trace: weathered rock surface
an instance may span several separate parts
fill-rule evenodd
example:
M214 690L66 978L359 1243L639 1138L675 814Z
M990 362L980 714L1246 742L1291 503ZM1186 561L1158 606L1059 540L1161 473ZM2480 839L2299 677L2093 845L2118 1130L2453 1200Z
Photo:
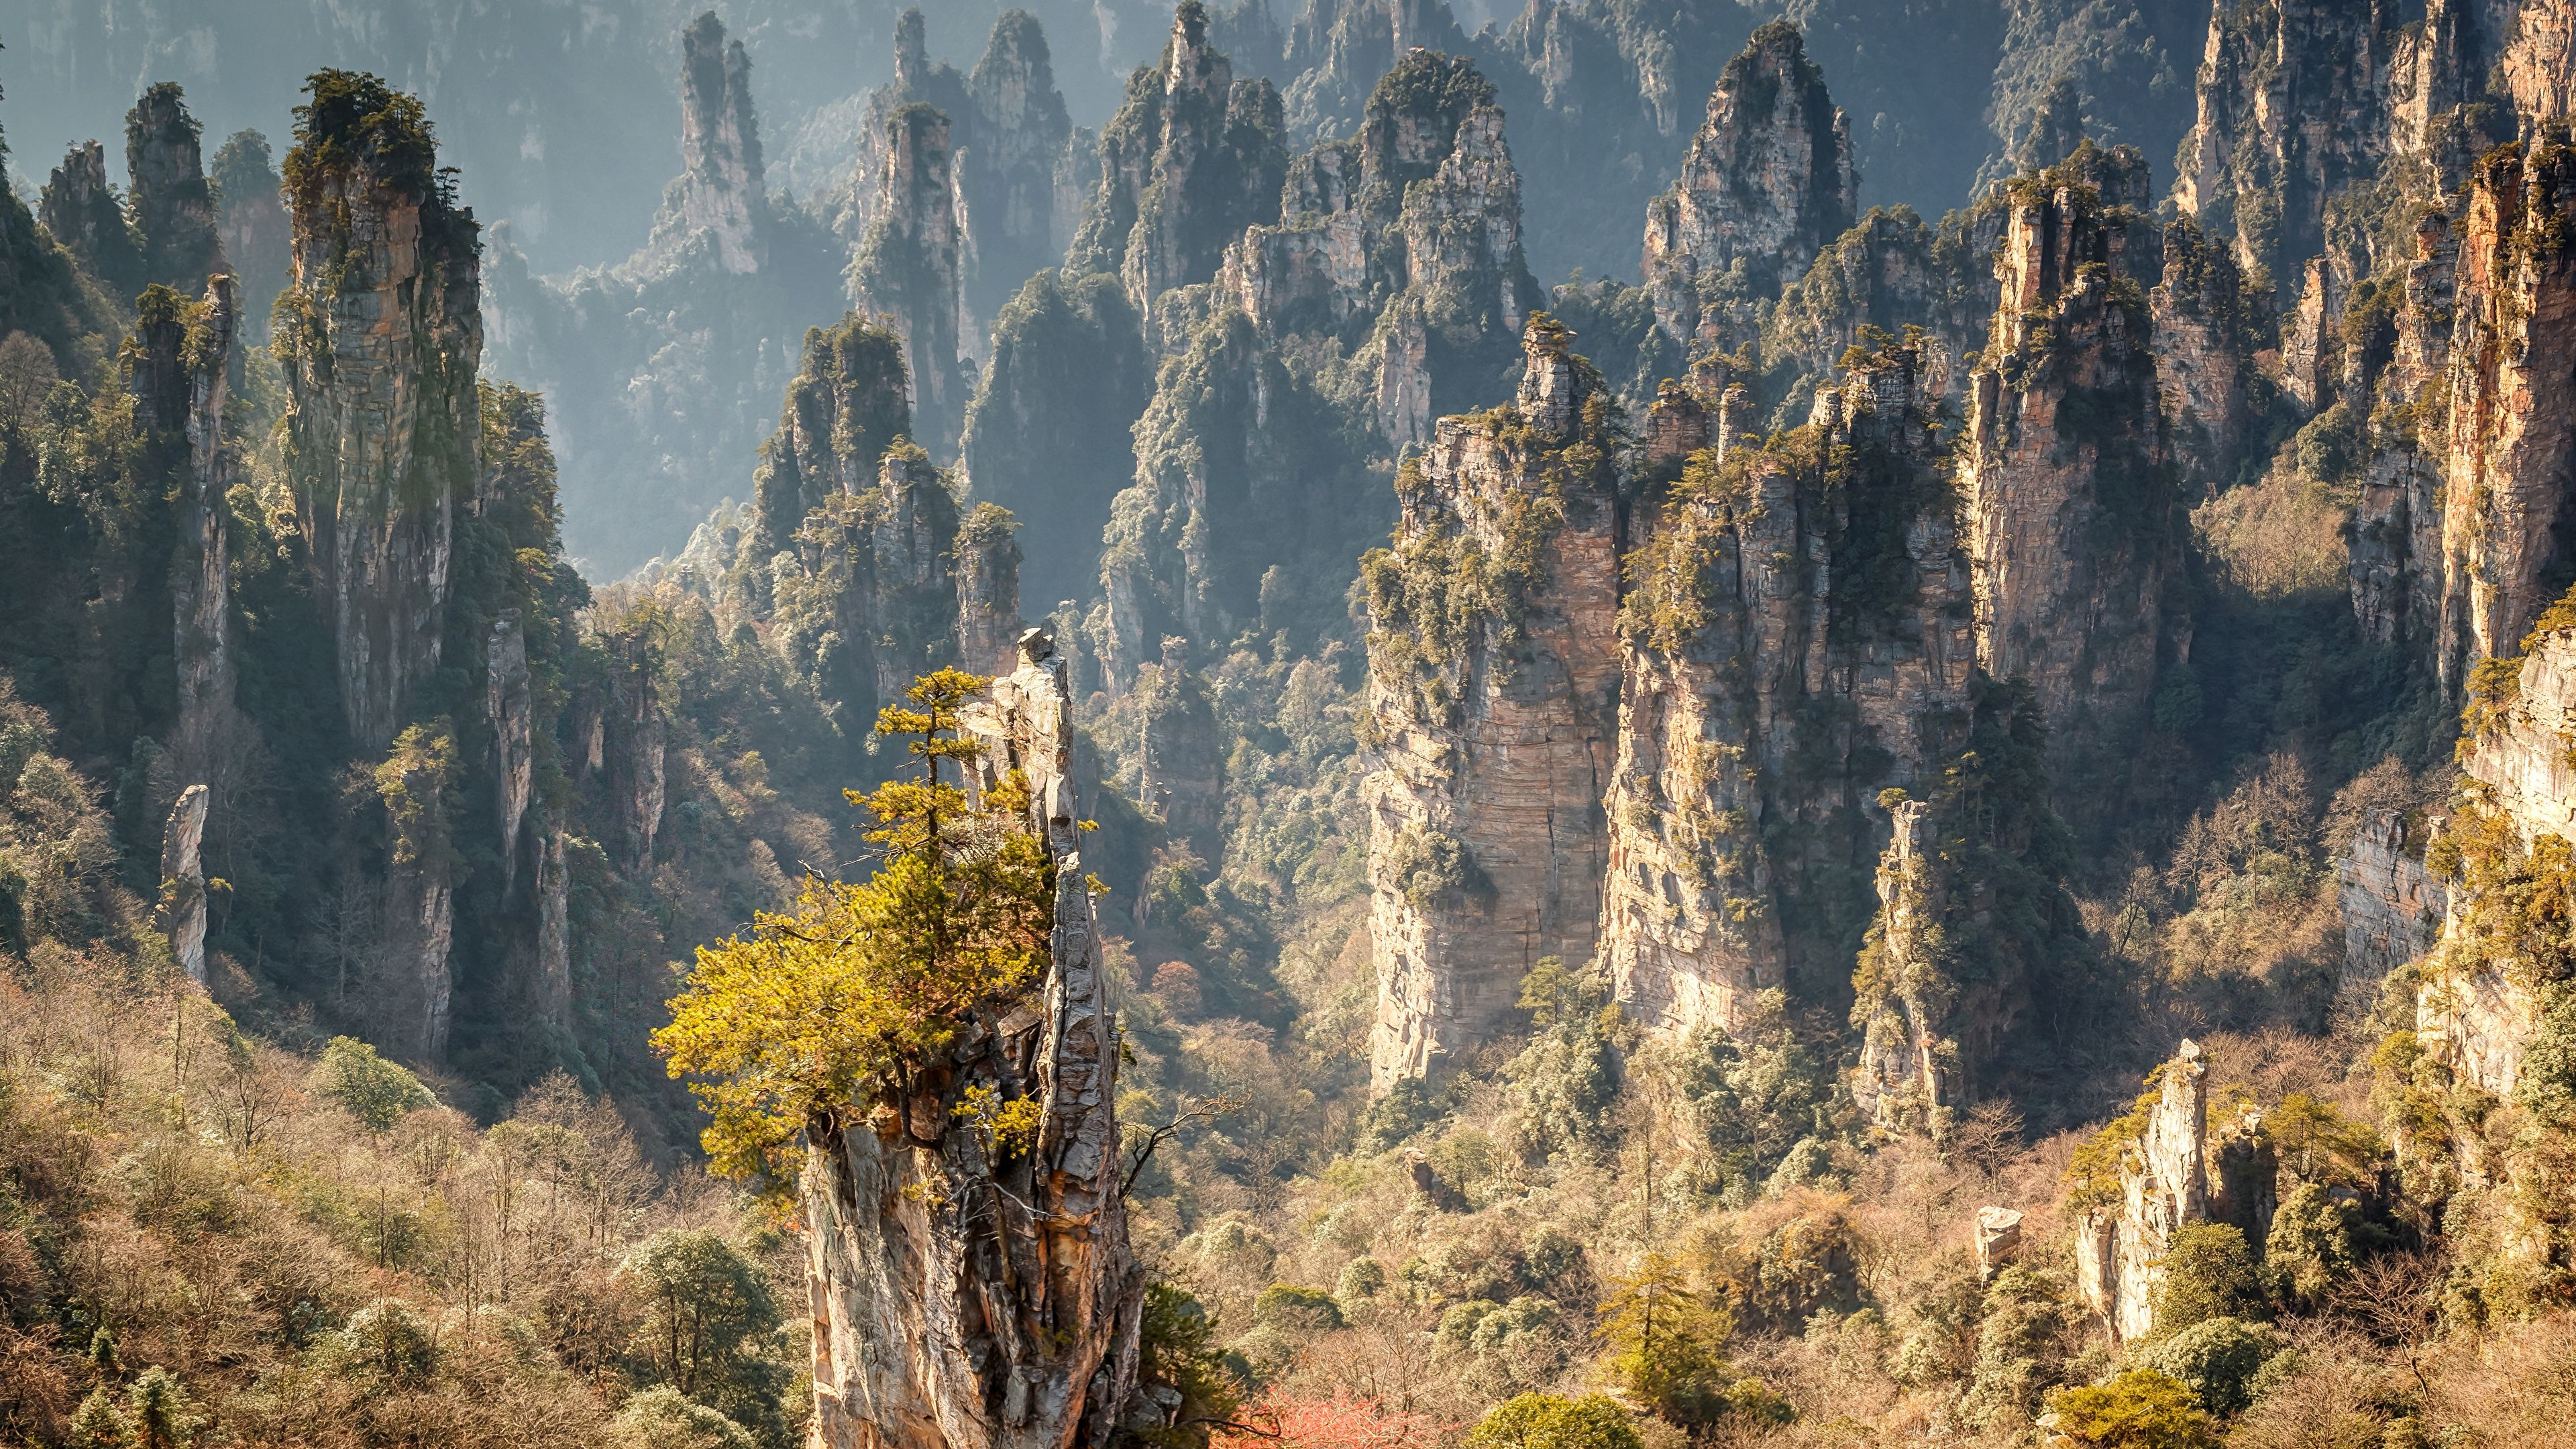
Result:
M1444 0L1310 0L1288 29L1285 71L1295 77L1283 100L1289 132L1301 138L1321 138L1345 132L1361 121L1363 110L1381 78L1414 53L1467 54L1469 41Z
M889 117L875 215L851 268L852 293L860 310L881 318L905 340L906 371L912 385L913 424L924 442L947 453L953 449L962 423L969 383L960 373L961 241L948 117L929 106L913 103Z
M192 295L205 288L211 276L229 271L219 235L216 198L202 167L199 124L186 111L180 87L166 82L149 87L127 117L126 148L133 230L141 251L143 278Z
M644 256L646 268L659 271L677 265L704 238L722 269L737 274L756 273L768 265L770 216L763 157L749 83L750 62L740 40L729 41L715 11L707 11L681 31L682 174L669 184Z
M1278 225L1254 226L1226 250L1217 288L1274 337L1298 332L1357 337L1372 325L1381 424L1392 447L1421 444L1437 406L1468 406L1466 379L1480 385L1494 373L1497 350L1510 348L1541 294L1522 257L1520 191L1492 86L1467 62L1427 52L1408 56L1374 87L1357 136L1316 146L1290 165Z
M1137 313L1151 325L1159 298L1169 289L1211 279L1225 250L1248 226L1277 219L1286 161L1280 95L1266 80L1235 81L1229 59L1210 45L1205 7L1193 0L1177 8L1171 36L1156 67L1136 72L1123 105L1099 135L1098 174L1068 261L1077 270L1118 273Z
M207 887L202 864L202 849L208 814L209 790L199 782L184 788L166 820L161 855L159 896L154 925L167 936L174 960L190 980L201 986L206 984Z
M1660 323L1676 340L1717 342L1702 322L1716 323L1705 294L1740 268L1734 287L1756 298L1768 296L1857 220L1857 184L1846 117L1836 109L1796 27L1779 21L1761 28L1721 75L1675 187L1649 204L1641 268Z
M235 718L235 663L232 638L225 495L232 484L231 459L224 446L223 419L228 397L227 377L239 321L232 278L213 276L203 300L184 318L145 317L137 327L143 355L155 361L137 377L139 411L154 431L184 446L184 458L174 457L176 523L169 567L175 696L168 744L178 778L195 785L226 774L223 744Z
M1186 641L1176 637L1165 641L1163 661L1144 670L1134 690L1142 725L1137 798L1145 813L1164 827L1166 834L1211 867L1221 864L1223 841L1223 775L1222 742L1206 680L1188 669Z
M2213 1134L2208 1119L2209 1065L2200 1048L2187 1038L2163 1069L2152 1100L2142 1099L2143 1124L2121 1158L2118 1201L2089 1207L2079 1216L2076 1239L2077 1288L2117 1341L2135 1341L2153 1333L2166 1274L2163 1260L2179 1229L2202 1221L2234 1221L2254 1244L2265 1240L2275 1190L2268 1149L2261 1143L2259 1118L2249 1115Z
M809 1441L822 1449L1060 1449L1075 1444L1105 1446L1124 1425L1138 1384L1143 1273L1128 1250L1116 1105L1118 1046L1094 910L1079 849L1080 784L1069 776L1074 734L1065 664L1034 630L1017 668L968 723L988 752L979 769L986 789L1015 767L1030 783L1029 830L1044 839L1056 866L1057 896L1046 978L1010 1016L968 1027L948 1065L923 1077L909 1099L853 1103L841 1121L811 1129L801 1189L814 1323L815 1417ZM970 1088L1039 1103L1042 1115L1028 1151L1000 1152L954 1110Z
M482 648L486 686L484 708L495 746L491 764L497 837L494 843L502 862L504 895L515 890L522 853L520 826L530 810L534 781L534 709L524 629L517 610L509 610L493 622Z
M2150 693L2164 651L2187 647L2182 637L2169 637L2165 582L2179 562L2180 496L2164 442L2149 302L2124 270L2143 199L2143 166L2118 165L2084 178L2073 166L2016 181L2008 229L1995 266L2003 295L1984 363L1970 379L1960 483L1975 577L1979 663L1991 677L2029 682L2056 741L2052 754L2064 769L2113 749Z
M1527 368L1516 412L1442 419L1430 447L1398 482L1403 514L1393 555L1375 554L1362 567L1372 630L1366 746L1374 761L1365 791L1371 817L1372 931L1380 990L1372 1073L1379 1086L1423 1073L1515 1024L1520 978L1540 956L1586 961L1595 944L1607 843L1602 806L1617 719L1618 485L1609 461L1583 426L1583 402L1599 378L1569 352L1570 336L1542 316L1527 331ZM1486 602L1456 616L1441 595L1452 577Z
M477 476L482 319L475 221L436 186L433 161L391 159L355 116L335 110L312 118L289 165L302 168L291 197L296 251L277 344L286 386L286 461L318 599L332 630L340 703L352 737L365 750L382 751L402 725L415 694L439 669L454 512Z
M2196 85L2198 118L2181 151L2173 200L2212 235L2231 239L2246 274L2275 285L2287 300L2300 286L2303 263L2326 248L2327 203L2338 191L2375 173L2390 139L2390 87L2405 41L2403 7L2389 3L2323 4L2300 0L2259 0L2252 4L2214 7Z
M1967 562L1934 452L1934 398L1919 375L1920 348L1899 346L1871 359L1818 401L1818 423L1765 447L1756 440L1696 454L1627 561L1617 755L1608 793L1609 849L1600 947L1620 999L1653 1028L1738 1027L1755 994L1785 984L1830 991L1844 973L1868 903L1836 899L1818 882L1856 876L1877 848L1864 813L1884 787L1914 785L1951 744L1943 721L1963 707L1975 661ZM1743 390L1707 400L1673 388L1649 418L1649 457L1671 457L1694 437L1725 436Z
M831 329L813 329L806 335L801 368L786 389L779 420L754 479L756 520L743 548L755 573L767 570L773 557L790 549L806 516L836 494L867 492L876 482L880 458L912 428L900 337L854 315Z
M953 547L957 593L957 656L962 667L973 674L994 675L1007 674L1017 661L1016 641L1021 632L1019 579L1024 554L1015 536L1019 527L1009 511L993 503L982 503L971 510L960 524Z
M266 138L256 131L242 131L229 138L215 156L211 178L217 190L219 240L226 263L235 271L240 299L240 326L246 340L265 346L273 303L288 283L292 251L291 227L281 197L281 186Z
M39 196L38 218L53 238L97 276L119 300L129 299L144 284L144 262L123 210L108 179L103 146L94 140L73 145L50 175Z
M2339 899L2345 930L2345 981L2358 984L2375 984L2391 971L2423 957L2436 943L2448 903L2446 887L2427 869L2423 857L2430 826L2420 815L2376 810L2364 817L2346 854L2338 861Z

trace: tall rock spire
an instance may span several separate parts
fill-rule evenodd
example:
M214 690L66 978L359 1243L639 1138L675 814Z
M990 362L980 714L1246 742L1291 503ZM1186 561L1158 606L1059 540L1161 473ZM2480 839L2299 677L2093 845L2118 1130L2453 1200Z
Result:
M286 385L286 465L320 606L331 624L342 711L360 749L379 752L391 743L440 661L454 513L475 487L479 438L478 370L482 339L476 222L438 182L432 129L419 102L364 74L324 70L313 77L285 169L294 235L294 265L277 342Z
M658 259L669 259L700 235L708 238L723 269L737 274L761 271L769 262L768 213L763 159L750 88L750 62L740 40L728 41L717 13L708 10L682 31L683 172L667 189L649 250Z
M1760 28L1722 73L1675 186L1649 204L1641 268L1664 330L1685 343L1700 334L1706 289L1740 265L1749 300L1770 296L1784 280L1799 275L1822 247L1855 224L1858 185L1846 116L1834 107L1820 71L1807 57L1800 32L1784 21Z
M188 296L203 290L212 274L228 271L219 234L215 196L202 167L199 124L187 113L179 85L164 82L147 89L126 119L126 148L133 227L141 252L145 280L166 284Z
M945 454L953 450L963 418L968 383L960 374L961 251L949 117L928 105L915 102L889 118L876 215L850 271L852 290L860 309L883 318L904 339L916 435Z

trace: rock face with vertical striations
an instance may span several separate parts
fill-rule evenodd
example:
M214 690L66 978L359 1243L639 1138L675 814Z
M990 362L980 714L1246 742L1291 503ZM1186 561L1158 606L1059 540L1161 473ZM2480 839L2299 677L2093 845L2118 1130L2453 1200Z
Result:
M2391 85L2400 51L2407 48L2402 7L2379 0L2341 4L2301 0L2258 0L2213 8L2203 60L2196 79L2197 119L2179 154L2174 199L2180 211L2214 236L2230 241L2246 274L2274 285L2286 301L2298 289L2303 262L2325 251L2328 201L2336 192L2375 173L2390 137Z
M192 784L214 780L223 769L223 745L235 719L235 682L225 497L232 483L231 459L222 438L229 366L239 322L232 279L219 273L209 281L205 298L181 312L163 312L157 291L138 317L139 357L149 360L134 374L139 418L168 452L175 515L168 574L175 695L167 741L178 778Z
M988 501L974 506L959 524L953 547L957 596L956 656L965 671L983 675L1003 675L1017 662L1016 641L1021 632L1019 579L1024 556L1016 537L1019 526L1010 511Z
M1206 680L1188 669L1187 641L1176 636L1165 641L1162 661L1143 670L1134 692L1141 720L1138 799L1145 813L1162 826L1168 838L1183 845L1211 868L1221 863L1223 842L1223 745Z
M215 195L202 166L199 124L187 113L179 85L164 82L147 89L126 119L126 150L134 236L140 246L144 278L192 295L204 289L210 276L229 270L221 244Z
M2197 1045L2186 1038L2177 1056L2163 1067L2161 1084L2147 1103L2135 1140L2121 1161L2118 1202L2092 1208L2079 1220L2076 1241L2078 1291L2120 1340L2134 1340L2153 1332L2157 1301L2165 1279L2162 1260L2176 1230L2209 1218L2211 1179L2208 1160L2207 1063Z
M227 139L214 157L211 176L218 194L218 233L223 255L237 277L243 334L252 343L265 345L274 301L287 285L292 253L291 229L280 195L280 184L266 138L256 131L242 131Z
M479 433L477 375L483 336L475 221L438 186L427 125L416 106L371 78L326 72L286 163L295 241L293 281L281 305L278 350L286 385L285 462L309 556L315 596L332 630L341 706L350 734L363 750L382 751L439 665L454 510L474 487Z
M203 987L207 981L205 938L208 925L206 883L202 863L202 845L208 817L209 789L202 782L187 786L174 804L165 825L161 855L159 896L154 925L167 936L174 960L190 980Z
M495 845L501 858L504 895L514 891L522 863L521 826L531 807L534 783L534 709L525 633L518 610L507 610L493 623L482 645L485 682L485 720L494 735L491 771L494 792L493 807L497 825Z
M1230 61L1209 42L1207 12L1202 0L1181 0L1160 61L1132 76L1124 103L1099 135L1098 176L1068 259L1074 269L1118 273L1135 310L1150 324L1163 292L1212 278L1225 249L1247 226L1277 219L1285 160L1280 95L1266 80L1234 81Z
M39 196L38 218L54 239L99 278L117 300L130 300L146 281L143 258L107 175L104 148L95 140L73 145L49 177Z
M1024 10L1011 9L997 18L985 51L966 78L971 111L957 166L962 230L965 248L965 301L973 317L990 320L1030 275L1059 262L1072 235L1058 227L1058 174L1069 160L1073 128L1055 81L1048 41L1037 21Z
M2558 590L2549 579L2572 558L2567 538L2576 518L2576 378L2563 363L2576 348L2576 147L2542 144L2529 151L2501 150L2481 162L2471 182L2456 262L2455 318L2446 377L2448 408L2437 439L2443 485L2438 665L2444 679L2456 683L2478 657L2511 655Z
M1746 407L1740 387L1711 400L1674 386L1649 417L1650 455L1680 474L1657 511L1636 520L1621 621L1620 724L1607 804L1609 843L1601 948L1619 998L1659 1030L1739 1026L1759 993L1783 985L1809 997L1834 993L1875 904L1838 885L1858 877L1877 849L1870 812L1885 787L1919 787L1950 750L1976 661L1966 608L1970 578L1932 428L1938 400L1923 384L1920 344L1892 346L1858 363L1818 401L1814 422L1765 444L1757 438L1684 454L1677 449L1718 434Z
M2345 932L2345 982L2373 987L2390 972L2423 957L2435 944L2447 906L2447 890L2425 865L2424 855L2433 826L2415 812L2373 811L2364 817L2345 855L2338 861L2339 901Z
M1467 61L1427 52L1407 56L1376 84L1356 136L1319 145L1290 164L1279 223L1254 226L1227 249L1218 289L1273 336L1300 333L1339 335L1375 353L1380 422L1391 447L1422 444L1435 410L1468 406L1496 373L1542 295L1522 256L1520 190L1493 87Z
M1302 138L1320 138L1344 132L1358 124L1381 78L1418 53L1464 55L1471 47L1445 0L1309 0L1290 26L1285 55L1287 73L1296 77L1283 98L1290 133Z
M708 10L681 32L682 174L668 185L646 254L648 268L667 268L705 237L723 270L739 274L755 273L768 266L770 220L763 157L749 83L750 62L740 40L728 41L717 13Z
M1369 618L1370 688L1362 742L1374 761L1365 789L1371 821L1372 936L1380 989L1372 1074L1380 1086L1428 1071L1516 1024L1521 977L1540 956L1586 961L1594 947L1607 845L1602 808L1618 714L1618 477L1598 430L1598 373L1571 352L1571 335L1543 313L1528 326L1525 375L1516 408L1440 420L1430 448L1402 469L1394 550L1371 553L1361 567Z
M801 1190L814 1325L815 1415L809 1441L820 1449L1063 1449L1066 1445L1105 1446L1125 1423L1139 1377L1144 1274L1128 1249L1116 1104L1119 1052L1099 931L1080 853L1080 784L1069 775L1074 735L1065 663L1034 629L1022 644L1020 667L993 685L990 702L971 711L966 726L986 750L975 783L987 791L1016 769L1030 787L1026 829L1046 842L1057 891L1045 978L1010 1015L966 1028L942 1069L920 1076L907 1097L858 1105L842 1126L811 1130ZM964 1120L959 1105L970 1089L1038 1103L1042 1113L1028 1151L1001 1154Z
M1709 306L1711 290L1732 286L1749 300L1770 296L1783 281L1802 273L1819 250L1856 223L1857 183L1846 117L1836 109L1796 27L1776 21L1761 28L1722 73L1676 184L1648 207L1641 269L1661 326L1676 340L1718 342L1724 327Z
M2179 566L2183 510L2161 420L2150 304L2129 269L2153 244L2137 210L2145 204L2143 161L2125 148L2108 153L2079 152L2078 162L2013 182L2011 216L1995 266L2003 295L1983 365L1971 376L1960 481L1975 578L1980 665L1996 679L2028 681L2053 737L2052 764L2061 782L2110 767L2152 688L2162 656L2184 640L2168 637L2167 581Z
M851 291L860 310L881 318L903 338L912 394L913 424L922 440L947 455L954 449L962 422L969 382L960 371L961 261L949 118L926 104L911 104L889 117L876 213L850 270Z

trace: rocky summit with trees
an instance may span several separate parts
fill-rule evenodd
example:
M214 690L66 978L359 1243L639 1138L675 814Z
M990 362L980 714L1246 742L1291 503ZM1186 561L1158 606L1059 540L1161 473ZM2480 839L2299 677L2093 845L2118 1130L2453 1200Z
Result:
M2568 0L2321 5L2157 0L1066 0L495 8L431 25L392 0L143 8L65 3L1 34L0 645L0 1449L1824 1449L2314 1449L2561 1445L2576 1414L2576 177Z

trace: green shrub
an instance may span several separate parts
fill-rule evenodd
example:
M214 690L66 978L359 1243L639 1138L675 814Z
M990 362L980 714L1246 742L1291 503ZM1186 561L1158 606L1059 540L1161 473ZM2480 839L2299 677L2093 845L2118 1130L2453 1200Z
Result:
M1253 1316L1260 1325L1291 1333L1319 1333L1342 1327L1342 1316L1333 1296L1321 1289L1285 1283L1274 1283L1263 1289L1254 1301Z
M332 1038L325 1048L320 1064L320 1093L357 1119L369 1132L382 1136L411 1111L437 1106L436 1099L413 1073L396 1063L383 1060L372 1045L345 1036Z
M2138 1367L2159 1372L2189 1388L2203 1409L2224 1417L2240 1412L2251 1402L2254 1378L2280 1347L2278 1337L2269 1328L2229 1316L2204 1320L2177 1332L2156 1337L2139 1346L2130 1358Z
M2107 1383L2059 1391L2048 1398L2058 1431L2093 1449L2204 1449L2217 1443L2209 1416L2195 1404L2191 1391L2173 1378L2150 1369L2132 1369Z
M2252 1318L2264 1316L2264 1302L2243 1231L2230 1223L2197 1223L2177 1229L2162 1261L2166 1277L2158 1302L2155 1320L2159 1333L2171 1333L2211 1319L2227 1317Z
M1626 1409L1605 1395L1593 1394L1574 1399L1552 1394L1525 1393L1507 1401L1490 1411L1467 1436L1467 1449L1644 1449L1644 1442Z
M717 1411L692 1401L668 1385L658 1385L630 1395L610 1425L610 1439L617 1449L752 1449L756 1442L751 1434Z

